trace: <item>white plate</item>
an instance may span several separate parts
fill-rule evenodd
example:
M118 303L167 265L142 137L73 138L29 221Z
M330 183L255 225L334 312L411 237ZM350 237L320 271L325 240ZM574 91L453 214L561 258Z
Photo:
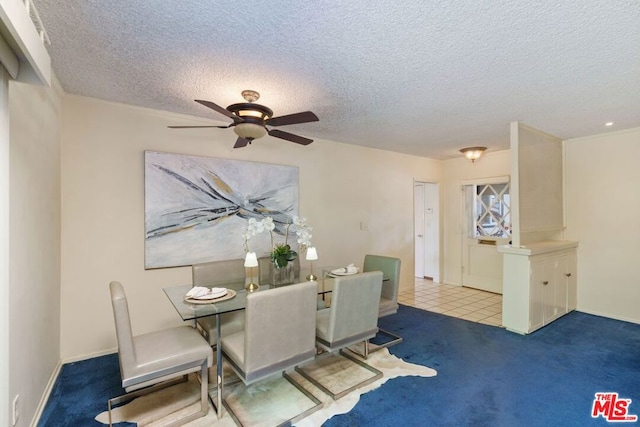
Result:
M330 274L337 276L346 276L356 274L358 273L358 271L352 272L346 272L342 271L342 272L333 270Z
M201 300L207 300L219 298L224 296L228 293L227 289L222 290L213 292L210 291L209 293L195 297L192 297L192 299Z

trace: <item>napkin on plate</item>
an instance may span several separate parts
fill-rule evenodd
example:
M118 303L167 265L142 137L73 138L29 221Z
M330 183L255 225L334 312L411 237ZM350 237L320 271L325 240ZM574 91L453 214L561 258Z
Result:
M194 286L185 296L188 298L195 299L211 299L221 297L227 294L227 288L215 288L217 287L211 288L198 286Z
M353 265L355 264L350 264L346 267L339 268L331 271L334 274L339 275L350 274L354 274L358 273L358 269Z

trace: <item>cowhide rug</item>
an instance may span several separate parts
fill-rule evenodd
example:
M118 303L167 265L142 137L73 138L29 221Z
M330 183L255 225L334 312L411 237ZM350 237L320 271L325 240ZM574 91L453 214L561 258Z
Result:
M390 379L403 376L412 376L431 377L437 374L435 370L424 366L407 363L389 353L386 348L369 355L365 363L377 369L383 373L383 377L370 384L353 391L336 401L309 382L296 372L289 374L307 390L322 402L322 408L294 424L299 427L311 427L320 426L328 419L335 415L349 412L358 402L361 395L377 388ZM176 385L155 393L141 397L112 410L113 423L127 421L141 426L151 426L160 427L191 412L195 412L199 406L200 389L198 380L194 377L187 382ZM210 409L208 415L188 423L187 427L203 427L207 426L226 427L232 427L236 425L225 407L222 418L218 419L210 403ZM108 414L105 410L94 418L99 422L108 425ZM251 425L266 425L265 417L249 421ZM229 371L225 370L225 385L227 379L234 374ZM209 377L215 378L214 367Z

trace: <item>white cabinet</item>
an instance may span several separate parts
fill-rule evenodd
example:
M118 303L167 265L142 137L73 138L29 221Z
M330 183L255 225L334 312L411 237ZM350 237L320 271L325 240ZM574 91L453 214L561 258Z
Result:
M503 296L503 325L509 330L524 334L529 333L547 324L577 307L576 274L577 262L576 253L577 242L559 241L548 241L517 248L509 246L498 247L498 251L504 253Z

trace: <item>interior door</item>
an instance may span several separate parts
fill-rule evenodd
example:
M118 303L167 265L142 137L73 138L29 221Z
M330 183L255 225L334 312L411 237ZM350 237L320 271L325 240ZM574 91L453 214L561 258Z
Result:
M431 278L435 282L439 282L440 242L439 219L439 185L436 183L424 183L425 194L424 211L424 236L425 242L424 246L425 250L424 259L424 277Z
M424 183L414 183L414 237L415 269L414 276L418 278L422 278L425 276L424 272L425 250L424 227L425 229L424 212L424 205L425 197L424 188Z
M414 182L414 242L415 266L414 276L418 278L423 278L432 279L435 283L440 281L439 269L440 259L439 183L421 182Z
M463 235L462 252L462 285L500 294L502 294L503 265L502 256L497 250L497 246L507 244L510 236L509 193L508 177L487 179L464 185L463 190L466 224Z

